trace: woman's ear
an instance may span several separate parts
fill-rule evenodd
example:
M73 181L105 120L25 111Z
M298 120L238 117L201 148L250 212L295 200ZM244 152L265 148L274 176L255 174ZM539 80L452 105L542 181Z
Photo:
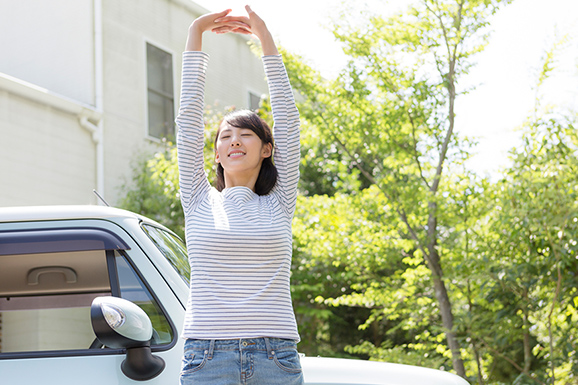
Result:
M267 158L271 156L272 154L272 144L270 143L265 143L262 147L262 156L263 158Z
M219 154L216 150L215 153L215 161L216 163L220 163L220 159Z

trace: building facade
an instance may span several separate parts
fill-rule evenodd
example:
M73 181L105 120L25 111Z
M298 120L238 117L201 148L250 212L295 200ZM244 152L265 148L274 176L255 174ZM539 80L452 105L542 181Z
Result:
M153 154L162 148L162 139L174 137L174 121L179 105L181 61L189 25L198 16L209 11L188 0L115 0L0 0L0 172L0 206L71 204L94 204L99 203L92 190L96 190L113 206L122 198L122 186L130 182L134 160ZM211 56L207 75L206 104L222 109L232 106L239 108L255 108L267 88L261 61L251 50L247 36L229 34L219 35L205 34L204 49Z

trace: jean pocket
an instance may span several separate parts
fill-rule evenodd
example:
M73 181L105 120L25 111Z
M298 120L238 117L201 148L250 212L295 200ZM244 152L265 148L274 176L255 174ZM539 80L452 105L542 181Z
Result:
M283 370L290 373L301 373L302 371L299 355L297 350L289 349L282 350L275 350L273 353L274 360L278 367Z
M194 351L186 351L183 357L182 363L181 376L187 374L194 373L202 369L205 365L207 361L207 356L206 352L204 353L198 351L196 355Z

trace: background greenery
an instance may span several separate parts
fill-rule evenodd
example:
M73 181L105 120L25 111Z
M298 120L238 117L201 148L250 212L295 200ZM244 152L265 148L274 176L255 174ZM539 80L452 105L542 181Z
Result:
M576 113L540 104L541 86L555 68L556 53L566 44L563 38L544 54L541 74L537 82L535 109L523 126L523 144L511 150L512 165L496 180L488 180L469 171L466 162L476 143L457 134L455 102L469 90L459 86L487 42L488 18L509 0L425 0L404 12L386 19L374 14L359 28L344 17L333 28L351 61L336 80L326 80L299 57L283 51L284 60L299 101L302 124L301 192L293 225L294 239L292 287L294 304L302 338L300 350L309 355L343 356L427 366L454 372L477 384L578 384L577 327L578 309L578 173ZM135 161L135 179L127 186L124 207L156 219L183 235L183 216L179 200L175 146L167 142L166 150L149 159ZM214 175L212 137L224 111L208 110L205 157L209 179ZM258 113L272 123L266 99Z

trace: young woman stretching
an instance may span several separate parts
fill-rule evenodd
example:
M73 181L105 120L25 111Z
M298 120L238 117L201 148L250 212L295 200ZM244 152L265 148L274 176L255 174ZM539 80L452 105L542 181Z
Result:
M296 345L299 339L290 293L290 271L292 248L291 224L296 202L299 173L299 116L282 59L263 20L247 6L248 16L229 16L230 10L201 16L191 24L183 59L183 74L180 110L176 120L178 127L177 139L181 197L185 215L187 244L191 269L190 295L187 307L183 335L186 339L180 384L226 385L241 384L285 385L302 384L303 378ZM268 81L274 121L275 143L266 123L251 111L234 112L221 122L215 141L215 160L218 166L217 188L212 188L204 172L203 157L203 132L204 84L208 55L202 51L202 34L206 32L254 34L259 38L263 51L263 64Z

